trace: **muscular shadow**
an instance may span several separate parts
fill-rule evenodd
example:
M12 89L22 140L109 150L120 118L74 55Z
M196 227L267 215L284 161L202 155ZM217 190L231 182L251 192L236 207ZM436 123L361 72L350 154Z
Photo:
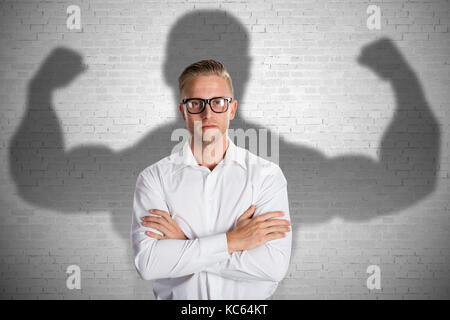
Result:
M436 170L438 165L440 141L439 126L430 109L415 73L390 39L380 39L363 47L357 62L391 84L396 98L396 110L379 146L379 156L377 162L363 155L351 155L329 158L318 150L287 141L279 136L279 163L287 179L292 220L298 221L297 227L324 222L335 216L348 220L366 220L383 214L394 213L415 204L431 193L436 185ZM84 146L67 151L60 122L54 110L52 96L55 90L71 83L83 70L83 57L75 51L64 48L56 48L47 57L28 85L27 109L22 122L9 144L11 174L23 199L34 205L60 212L82 212L111 211L114 228L125 240L129 239L133 192L138 173L149 165L168 155L177 142L171 140L171 134L175 128L186 128L182 119L162 125L151 131L136 144L118 153L103 145ZM164 79L173 90L173 105L177 108L178 95L177 78L185 66L200 59L215 58L225 63L232 76L238 101L243 95L250 71L249 36L244 26L228 12L213 10L198 10L184 14L170 30L164 67ZM240 104L235 120L231 121L231 129L266 129L248 119L243 119L239 114Z

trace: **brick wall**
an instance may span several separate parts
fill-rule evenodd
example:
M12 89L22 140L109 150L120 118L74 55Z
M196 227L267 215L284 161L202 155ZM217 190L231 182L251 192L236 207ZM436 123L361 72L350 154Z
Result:
M140 280L133 266L129 244L132 195L138 172L168 154L175 143L169 137L184 124L176 109L176 77L183 65L210 56L224 61L232 75L238 104L238 116L230 127L270 131L279 141L279 163L287 179L293 230L293 247L290 269L276 292L275 299L387 299L450 298L449 162L450 4L446 1L85 1L1 1L0 54L0 171L1 244L0 295L2 299L153 299L151 282ZM81 289L67 289L68 266L77 264L81 271ZM374 265L381 271L380 289L369 289L367 267ZM66 11L71 4L80 7L81 29L69 29L67 22L75 13ZM380 11L379 30L376 21L376 8Z

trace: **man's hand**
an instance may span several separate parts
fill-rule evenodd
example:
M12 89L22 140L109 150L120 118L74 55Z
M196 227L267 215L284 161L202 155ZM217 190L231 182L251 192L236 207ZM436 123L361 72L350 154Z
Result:
M148 211L152 214L158 215L160 217L150 216L145 216L141 218L143 227L150 227L159 231L164 234L162 236L154 232L148 231L146 233L147 236L160 240L165 239L173 239L188 240L188 239L178 225L166 211L154 209Z
M280 217L285 214L281 211L275 211L266 213L253 218L251 218L255 211L256 207L253 205L239 217L235 229L227 233L228 250L230 254L235 251L249 250L259 246L271 240L277 239L285 237L285 232L290 232L290 222L285 219L272 219L270 218Z

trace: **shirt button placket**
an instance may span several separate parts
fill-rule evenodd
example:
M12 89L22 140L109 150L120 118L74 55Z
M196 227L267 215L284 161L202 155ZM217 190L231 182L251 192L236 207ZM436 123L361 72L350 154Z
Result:
M204 197L205 201L205 205L207 209L206 216L208 234L212 232L214 226L211 225L211 216L213 213L212 211L213 207L213 203L214 181L214 174L212 173L208 173L207 177L206 175L205 193Z
M208 232L208 234L211 230L209 215L210 215L210 202L208 201L210 192L210 175L211 174L207 173L205 179L204 198L203 196L205 207L205 216L206 228Z

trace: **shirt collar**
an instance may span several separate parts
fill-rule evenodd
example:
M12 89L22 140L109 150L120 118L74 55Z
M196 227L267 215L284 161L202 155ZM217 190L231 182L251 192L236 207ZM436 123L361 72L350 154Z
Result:
M184 143L180 150L174 154L173 160L176 163L177 167L174 172L187 166L200 167L196 160L192 152L190 144L192 137L191 135ZM225 155L224 159L222 160L224 165L235 163L246 169L245 154L245 150L235 145L228 135L227 136L228 146Z

